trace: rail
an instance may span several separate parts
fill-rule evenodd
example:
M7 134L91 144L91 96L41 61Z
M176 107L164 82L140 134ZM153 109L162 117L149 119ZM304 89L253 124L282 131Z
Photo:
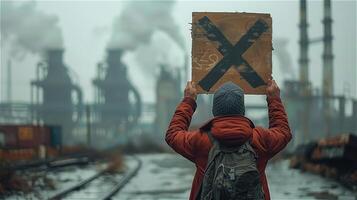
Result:
M119 192L138 172L142 165L142 161L138 158L134 156L130 156L138 163L135 168L132 169L125 173L124 175L116 185L110 189L108 193L101 198L99 199L108 200L110 199ZM63 198L73 192L84 189L89 183L97 179L103 175L107 172L107 169L103 170L101 170L101 171L77 184L66 189L49 198L49 200L58 200Z

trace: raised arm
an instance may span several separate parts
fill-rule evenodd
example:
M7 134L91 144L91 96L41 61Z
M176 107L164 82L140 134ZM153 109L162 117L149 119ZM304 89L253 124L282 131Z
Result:
M194 162L194 146L193 137L195 133L188 131L192 116L196 108L196 101L195 103L196 95L196 90L194 86L191 82L188 82L184 92L185 96L181 103L178 105L167 130L165 139L168 145L178 153L190 160Z
M261 129L259 136L260 136L260 140L265 148L270 157L274 156L276 154L284 148L288 143L291 140L292 136L288 122L288 119L283 105L280 96L280 90L275 81L273 80L269 80L267 88L267 98L269 121L269 129Z

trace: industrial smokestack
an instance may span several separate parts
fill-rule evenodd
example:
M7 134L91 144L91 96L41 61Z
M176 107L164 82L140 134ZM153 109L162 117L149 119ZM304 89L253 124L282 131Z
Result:
M47 69L47 74L46 81L52 84L54 84L62 87L62 86L67 90L71 90L70 85L72 85L72 81L68 73L68 70L64 63L63 59L64 49L60 48L54 48L52 49L47 49L46 52ZM70 101L70 97L65 97L69 99L67 100ZM68 92L65 94L67 95L70 93Z
M79 121L82 113L82 93L78 85L74 85L69 74L68 69L63 60L64 49L60 48L52 48L45 51L47 65L38 65L37 74L37 79L31 82L31 85L35 86L36 90L36 101L37 103L34 111L39 123L39 119L43 120L44 124L57 125L62 126L63 136L62 140L67 143L72 141L72 130ZM73 94L75 95L77 101L74 102ZM40 89L42 92L41 98L39 94Z
M299 60L300 70L300 81L303 83L307 83L309 79L309 71L308 67L309 61L308 55L309 39L307 29L308 29L307 16L307 7L306 0L301 0L300 3L300 25L299 23L300 31L300 38L299 42L300 46L300 56Z
M111 48L107 49L107 62L108 66L117 67L123 67L123 64L121 62L121 58L123 55L124 51L120 48Z
M45 52L47 52L47 58L48 66L51 67L63 67L63 56L64 50L59 48L57 49L49 49Z
M141 102L140 95L128 79L127 74L127 66L120 60L125 51L121 48L107 48L106 64L105 67L99 66L97 78L93 80L93 83L97 89L97 93L98 97L96 98L102 100L98 102L98 113L100 117L101 123L105 125L108 130L113 128L118 131L118 128L123 128L127 130L131 127L136 124L141 112ZM135 105L131 101L130 96L131 92L134 96L135 100Z
M325 123L325 131L329 137L332 133L331 126L331 120L333 113L333 103L329 97L333 96L333 64L332 41L333 40L332 33L332 28L331 7L331 0L324 0L324 17L323 21L324 29L324 35L323 39L324 43L323 58L323 81L322 85L324 101L323 99Z
M332 28L331 7L331 0L324 0L324 18L322 22L323 22L324 28L324 35L323 39L324 43L323 60L323 81L322 85L323 89L323 95L326 96L332 96L334 92L333 91L333 60L332 43L333 39L332 32Z

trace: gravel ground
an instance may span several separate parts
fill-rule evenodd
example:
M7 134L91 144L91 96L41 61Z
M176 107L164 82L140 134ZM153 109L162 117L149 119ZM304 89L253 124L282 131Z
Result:
M194 172L194 165L180 156L175 154L150 154L146 155L138 155L143 162L143 166L136 177L134 177L128 185L118 194L112 199L125 200L175 200L188 199ZM267 171L268 178L271 196L273 200L313 200L318 199L337 200L357 200L357 194L345 188L335 181L323 178L319 176L308 173L303 173L299 171L288 168L288 160L268 164Z
M193 164L176 154L141 154L137 156L142 162L142 167L138 173L113 199L120 200L179 200L188 199L195 168ZM312 174L302 172L288 168L288 161L284 160L268 164L267 173L271 196L273 200L314 200L318 199L335 200L357 200L357 194L345 188L335 181ZM93 175L103 167L92 164L82 168L76 167L70 167L64 168L58 171L48 173L45 175L56 183L56 190L40 190L39 194L29 194L25 195L17 194L6 199L45 199ZM67 197L64 199L98 199L98 195L101 196L123 176L119 174L105 176L89 184L85 190ZM133 168L138 164L131 159L127 159L126 165L129 169Z

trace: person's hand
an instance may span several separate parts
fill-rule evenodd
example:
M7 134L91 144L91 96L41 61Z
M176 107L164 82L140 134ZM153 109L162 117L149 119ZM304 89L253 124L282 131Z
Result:
M184 96L186 97L190 97L196 100L197 96L197 91L195 85L192 81L188 81L186 87L184 91Z
M276 80L269 79L267 83L266 92L267 97L280 97L280 90L278 86L275 81Z

